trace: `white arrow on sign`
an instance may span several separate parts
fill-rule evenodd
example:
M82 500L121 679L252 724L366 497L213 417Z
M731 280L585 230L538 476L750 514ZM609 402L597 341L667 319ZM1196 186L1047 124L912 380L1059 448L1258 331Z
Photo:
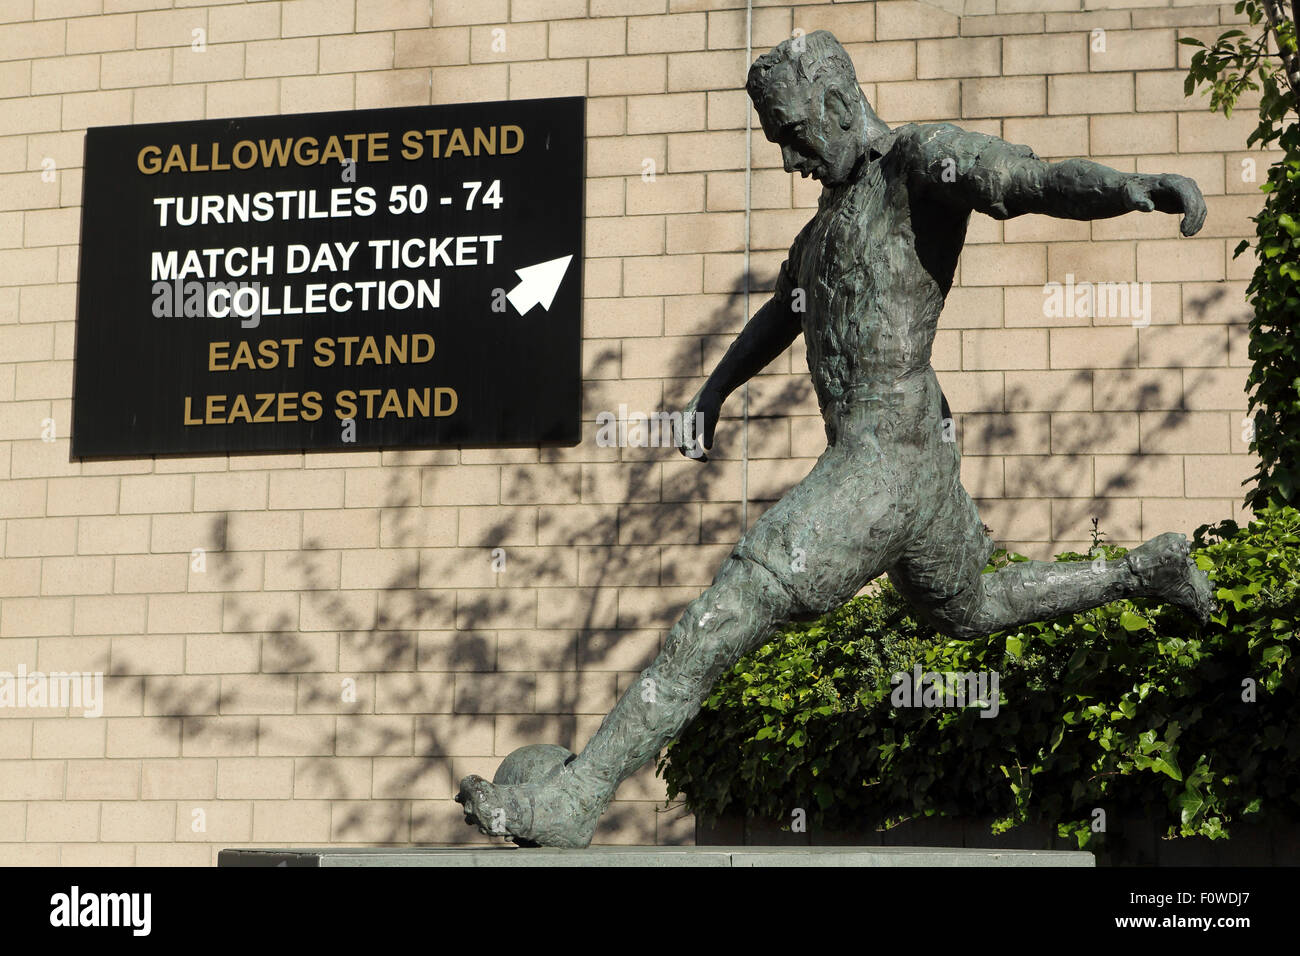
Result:
M514 270L521 281L507 293L507 297L520 315L524 315L535 305L539 304L548 312L573 255L570 255Z

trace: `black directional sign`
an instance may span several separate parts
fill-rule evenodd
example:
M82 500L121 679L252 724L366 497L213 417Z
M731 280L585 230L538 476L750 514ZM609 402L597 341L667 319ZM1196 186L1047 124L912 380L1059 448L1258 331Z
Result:
M584 99L569 97L90 129L86 145L71 453L77 457L399 446L576 444L579 440L584 151Z

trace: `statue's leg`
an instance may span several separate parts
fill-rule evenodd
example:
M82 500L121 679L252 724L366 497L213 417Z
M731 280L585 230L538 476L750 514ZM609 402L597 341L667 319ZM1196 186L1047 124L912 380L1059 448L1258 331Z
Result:
M493 833L553 846L586 846L618 785L657 755L694 718L719 676L788 621L815 617L843 603L898 557L882 546L901 537L884 531L892 515L890 488L863 475L843 454L829 449L807 477L755 523L722 565L711 586L689 606L671 630L658 657L625 692L580 754L538 782L502 786L472 775L461 782L460 796L467 818Z
M949 504L888 573L897 588L935 627L955 638L967 638L1097 607L1123 598L1148 598L1176 604L1204 624L1214 609L1210 582L1189 557L1189 545L1183 534L1163 533L1118 559L1083 562L1032 561L1013 564L988 574L982 573L993 548L972 501L959 485Z

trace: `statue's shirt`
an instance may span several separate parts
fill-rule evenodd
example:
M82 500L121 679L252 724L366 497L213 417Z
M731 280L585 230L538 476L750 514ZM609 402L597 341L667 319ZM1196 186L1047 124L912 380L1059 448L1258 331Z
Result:
M842 399L899 391L904 381L930 371L931 351L944 298L951 284L969 215L915 196L908 186L919 157L915 148L920 127L911 124L893 131L861 163L852 182L823 189L816 213L797 236L779 273L775 294L798 307L802 299L802 324L813 383L824 414L830 405Z

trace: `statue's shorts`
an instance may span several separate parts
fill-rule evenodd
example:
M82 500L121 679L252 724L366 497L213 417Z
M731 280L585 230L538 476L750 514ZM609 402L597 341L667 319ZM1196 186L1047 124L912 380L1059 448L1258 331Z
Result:
M732 550L732 557L764 566L790 595L789 619L817 617L844 604L874 578L887 571L910 598L930 604L944 603L975 585L994 546L984 531L976 506L960 483L959 454L953 441L919 444L900 435L881 435L866 428L829 446L806 477L758 519Z

